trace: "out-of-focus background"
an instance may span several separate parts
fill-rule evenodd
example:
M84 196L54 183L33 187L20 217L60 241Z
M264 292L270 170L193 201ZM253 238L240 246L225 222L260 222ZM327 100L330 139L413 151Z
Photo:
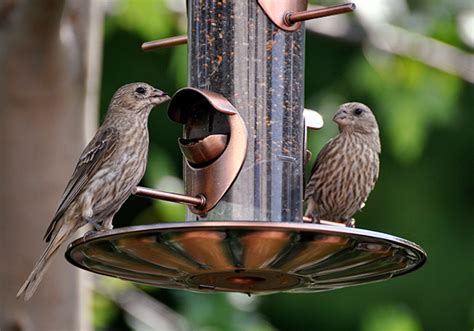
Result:
M382 144L380 179L364 210L356 215L358 227L384 232L411 240L422 246L428 254L428 263L416 272L388 281L316 294L279 294L249 297L239 294L201 294L147 287L99 276L87 285L93 289L91 321L95 330L174 330L229 331L298 330L419 331L471 330L474 326L474 228L474 3L470 0L358 0L356 13L307 22L306 38L305 106L321 113L325 120L324 129L309 134L309 145L314 154L338 131L331 119L338 104L359 100L372 108L379 122ZM100 97L91 100L100 104L100 120L104 115L110 98L118 87L128 82L145 81L171 94L187 83L187 62L186 45L145 53L139 48L142 42L186 33L185 1L172 0L108 0L89 8L88 18L97 10L105 11L103 25L104 37L82 57L90 59L103 48L102 63L82 78L81 92L91 86L100 87ZM164 106L152 111L149 122L151 142L148 169L142 185L172 191L182 191L181 158L176 142L182 127L169 121ZM184 219L184 207L164 202L131 197L114 219L115 227L162 222L176 222ZM19 1L3 0L0 4L0 28L9 21L3 20ZM61 30L61 40L74 43L74 31ZM1 79L3 88L13 84L20 97L19 83ZM0 65L8 50L8 44L0 43ZM30 37L45 43L48 39L47 31ZM100 26L85 33L90 39L102 30ZM333 5L337 1L310 1L315 5ZM75 159L85 142L76 141ZM93 112L85 120L94 123ZM9 193L2 191L2 204ZM39 242L42 233L34 233ZM67 133L59 131L56 139ZM36 113L24 118L36 118ZM60 0L47 0L53 4Z

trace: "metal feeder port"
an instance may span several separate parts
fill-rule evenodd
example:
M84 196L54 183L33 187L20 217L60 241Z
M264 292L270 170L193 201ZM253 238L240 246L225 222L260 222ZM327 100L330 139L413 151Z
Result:
M323 123L318 113L304 109L304 20L352 11L355 7L351 4L307 11L307 1L227 0L188 0L188 35L145 43L142 47L146 50L188 43L189 73L189 86L178 91L170 101L169 118L183 127L183 132L177 143L182 152L185 187L185 195L139 187L134 190L136 195L182 203L189 206L185 222L128 227L93 234L71 243L65 255L72 264L92 272L159 287L197 291L224 291L260 294L279 292L317 292L389 279L415 270L424 264L426 255L422 248L404 239L381 233L347 227L327 221L322 224L304 223L303 216L304 167L310 155L305 146L307 128L319 129Z

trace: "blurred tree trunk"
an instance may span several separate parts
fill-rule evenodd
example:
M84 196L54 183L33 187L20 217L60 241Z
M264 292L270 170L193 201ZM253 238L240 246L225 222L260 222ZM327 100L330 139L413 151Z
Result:
M15 298L17 291L32 269L36 260L45 246L42 237L56 209L61 195L80 153L96 126L102 43L102 29L103 21L101 1L61 0L1 0L0 5L0 78L1 167L0 212L0 327L1 331L18 330L38 330L59 331L90 330L88 293L83 285L86 275L66 262L63 256L64 248L58 255L32 299L26 303Z

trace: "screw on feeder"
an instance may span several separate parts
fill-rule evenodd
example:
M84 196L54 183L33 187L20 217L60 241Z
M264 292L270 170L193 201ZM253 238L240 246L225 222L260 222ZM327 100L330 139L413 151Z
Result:
M290 26L298 22L319 18L341 14L351 12L356 9L356 5L353 3L349 3L345 4L328 7L315 9L313 10L297 12L287 12L284 14L283 21L285 25Z

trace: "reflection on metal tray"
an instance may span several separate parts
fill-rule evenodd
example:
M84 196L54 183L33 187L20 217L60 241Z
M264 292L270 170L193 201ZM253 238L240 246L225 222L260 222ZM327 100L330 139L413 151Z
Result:
M278 292L317 292L382 280L413 271L423 265L427 255L418 245L403 239L381 233L365 230L318 224L255 222L244 222L201 222L171 223L121 228L91 235L84 239L78 239L69 246L65 256L71 263L81 268L101 274L164 288L198 291L225 291L258 294Z

